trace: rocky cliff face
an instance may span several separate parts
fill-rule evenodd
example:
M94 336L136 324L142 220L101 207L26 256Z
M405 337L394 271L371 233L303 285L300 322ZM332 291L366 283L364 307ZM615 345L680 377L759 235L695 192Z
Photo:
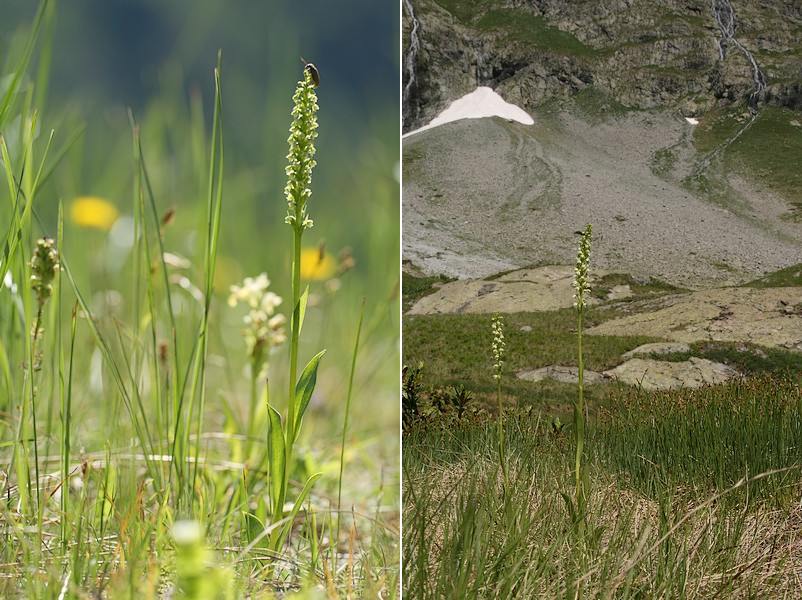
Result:
M506 99L531 110L547 102L569 98L590 87L619 104L634 108L666 108L679 110L689 116L722 104L745 102L756 91L754 59L766 81L756 102L802 109L802 3L795 0L547 0L404 0L404 130L423 125L453 100L483 84L497 89ZM727 39L715 14L734 15L732 39Z

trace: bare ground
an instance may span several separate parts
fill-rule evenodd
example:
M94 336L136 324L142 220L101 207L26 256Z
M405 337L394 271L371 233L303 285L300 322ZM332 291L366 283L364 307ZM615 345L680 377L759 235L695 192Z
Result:
M748 342L765 346L802 350L802 288L796 287L758 289L748 288L719 288L667 296L657 299L633 302L626 308L634 314L613 319L586 331L591 335L629 335L646 334L678 342L717 341Z
M737 284L802 261L802 229L784 218L789 209L782 201L737 176L726 182L729 192L726 203L693 192L682 182L693 170L693 152L689 143L692 126L675 114L634 113L602 123L590 123L567 113L535 116L535 125L527 126L494 118L451 123L404 139L404 257L425 272L461 278L480 278L500 271L535 264L571 264L576 244L574 231L591 221L595 234L593 262L596 268L644 277L654 276L684 287L699 288ZM653 162L656 151L669 148L675 159L669 171L656 174Z

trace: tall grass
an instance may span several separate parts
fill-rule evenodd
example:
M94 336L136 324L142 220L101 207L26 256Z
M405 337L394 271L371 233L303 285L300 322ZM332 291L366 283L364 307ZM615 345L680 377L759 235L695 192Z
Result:
M495 423L445 431L433 428L414 430L404 439L404 578L406 595L417 598L577 598L634 598L783 597L797 595L799 529L792 525L799 517L800 459L795 450L762 454L756 450L771 438L778 449L793 436L797 422L798 387L792 383L762 381L694 392L670 392L654 399L654 405L694 397L695 402L668 418L664 412L650 413L648 403L625 419L594 428L586 476L595 483L586 500L585 533L580 543L565 503L559 498L573 483L574 448L567 436L549 429L548 422L523 414L508 416L507 439L510 485L503 490L497 476ZM766 417L746 424L748 416L756 416L758 400L773 385L777 406ZM701 440L685 454L683 446L701 421ZM745 449L739 460L730 456L735 447ZM654 435L667 441L665 449L654 443Z
M591 436L593 456L610 470L622 474L633 488L647 496L656 498L665 487L691 487L704 491L725 489L745 477L802 464L802 448L798 442L802 435L801 393L798 382L788 377L772 378L764 376L698 391L687 390L646 394L634 391L622 399L622 407L613 415L608 415L598 421ZM760 480L742 490L751 499L781 506L794 499L795 486L800 474L798 470L791 470L777 476Z
M763 364L749 376L721 386L648 393L634 387L606 385L589 412L584 383L584 366L588 357L596 364L615 364L624 352L621 338L583 338L584 320L604 318L603 309L585 314L592 229L588 226L581 233L575 273L575 311L510 315L513 325L535 324L519 337L512 326L507 360L514 369L575 360L579 376L568 402L549 403L550 383L539 389L545 405L533 404L530 387L514 387L519 406L506 412L503 451L499 448L498 422L480 408L474 418L458 419L443 411L408 420L403 445L405 596L417 598L669 598L792 597L800 595L798 549L802 541L799 528L802 461L799 444L802 408L798 374L777 367L796 359L760 349ZM474 365L482 361L487 340L486 316L416 316L406 350L413 356L426 356L444 381L412 382L415 398L437 398L444 385L462 378L484 393L489 408L498 397L497 380L477 381ZM547 412L573 408L573 427L565 428ZM505 467L504 478L499 477L499 453ZM630 348L642 342L632 339Z

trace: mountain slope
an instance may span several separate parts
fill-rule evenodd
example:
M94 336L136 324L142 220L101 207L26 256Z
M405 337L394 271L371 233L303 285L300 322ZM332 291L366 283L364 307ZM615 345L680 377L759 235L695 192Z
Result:
M404 257L424 271L458 277L475 277L533 264L571 264L575 247L573 231L592 221L596 232L593 263L600 269L622 271L645 278L656 276L683 287L744 282L766 272L801 262L802 229L787 218L787 205L778 197L763 190L759 195L753 183L743 178L732 178L728 205L720 205L690 187L688 180L694 169L693 127L681 118L667 114L630 113L605 121L589 120L565 111L535 114L534 127L497 119L466 120L441 126L404 139Z
M571 264L575 243L571 232L590 221L597 232L594 261L599 268L658 277L686 287L739 283L801 261L802 226L802 112L802 4L788 0L668 0L658 3L641 0L478 0L405 0L405 36L414 52L406 54L404 115L406 130L426 123L451 101L483 84L494 88L504 99L526 109L535 119L534 127L486 119L453 123L404 138L404 257L426 272L460 277L479 276L532 264ZM691 115L700 122L694 128L685 118Z
M507 0L406 0L404 14L405 89L404 124L405 132L426 123L452 100L483 84L498 90L508 100L530 110L552 99L570 97L591 85L604 90L620 103L635 108L673 107L692 114L746 99L755 90L751 60L731 41L719 44L723 36L714 8L722 0L666 0L660 3L649 0ZM752 53L764 72L767 84L760 96L764 104L802 108L802 5L792 0L723 0L735 15L734 40Z

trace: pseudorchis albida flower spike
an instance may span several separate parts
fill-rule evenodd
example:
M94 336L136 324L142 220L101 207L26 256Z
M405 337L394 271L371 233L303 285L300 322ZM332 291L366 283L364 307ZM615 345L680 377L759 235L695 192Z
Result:
M53 240L49 238L41 238L37 242L31 262L31 285L32 289L35 294L40 305L44 304L50 296L52 292L52 283L59 268L59 261L58 254Z
M575 273L573 285L574 289L574 306L579 310L584 310L586 303L586 295L590 292L589 279L589 268L591 247L592 227L589 223L580 234L580 240L575 269Z
M308 215L307 203L311 193L311 175L316 163L314 158L318 124L316 115L318 108L315 82L309 69L304 69L303 80L298 82L293 98L292 121L290 128L288 160L286 169L287 183L284 190L288 205L288 211L285 221L302 231L312 227L313 222Z
M491 326L492 332L492 344L491 348L493 359L493 363L494 379L498 381L502 376L506 346L505 342L503 317L497 315L493 317Z
M245 340L248 353L251 357L257 372L264 367L270 349L285 342L287 338L285 330L286 318L283 314L276 313L276 309L282 302L282 298L268 289L270 285L270 281L266 273L262 273L258 277L246 277L241 284L231 286L228 304L233 307L241 303L247 305L249 310L243 318L243 336Z

